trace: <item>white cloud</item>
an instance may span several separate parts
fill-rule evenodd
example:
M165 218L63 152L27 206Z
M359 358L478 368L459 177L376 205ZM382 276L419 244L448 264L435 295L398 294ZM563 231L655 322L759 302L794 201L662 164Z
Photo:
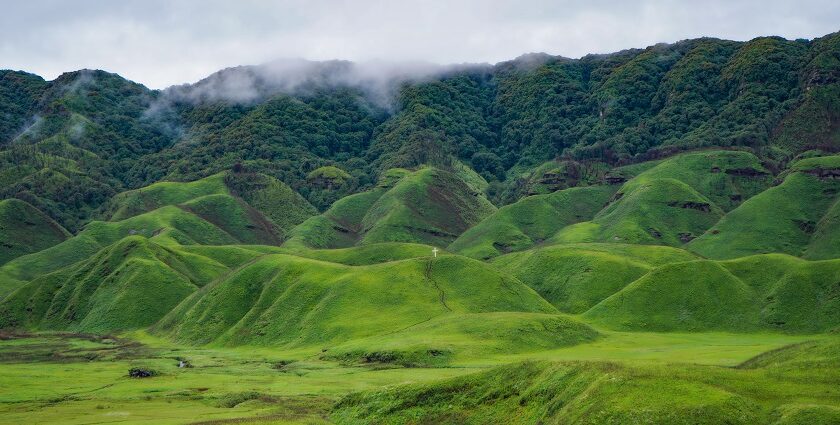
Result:
M243 64L256 64L279 58L370 60L417 60L441 63L496 62L528 52L540 51L573 57L701 36L746 40L761 35L779 35L789 38L812 38L840 29L840 2L823 0L781 1L688 1L648 0L630 3L618 0L570 1L478 0L379 1L371 0L347 1L174 1L157 0L114 2L109 0L68 2L31 0L7 5L0 19L0 68L24 69L52 79L62 72L83 68L98 68L114 72L156 88L197 80L221 68Z

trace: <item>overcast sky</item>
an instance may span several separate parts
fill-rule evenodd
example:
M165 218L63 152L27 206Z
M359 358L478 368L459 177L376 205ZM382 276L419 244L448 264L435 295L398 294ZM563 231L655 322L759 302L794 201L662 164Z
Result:
M356 1L281 0L275 1L232 0L170 1L163 0L123 1L112 0L84 1L17 0L5 2L0 20L0 68L28 70L51 80L64 71L86 68L105 69L156 89L197 80L221 68L244 64L256 64L281 58L411 61L428 61L442 64L472 62L499 62L532 51L574 57L703 36L745 40L761 35L778 35L788 38L812 38L840 30L840 0L686 1L648 0L632 2L619 0L553 1L504 0Z

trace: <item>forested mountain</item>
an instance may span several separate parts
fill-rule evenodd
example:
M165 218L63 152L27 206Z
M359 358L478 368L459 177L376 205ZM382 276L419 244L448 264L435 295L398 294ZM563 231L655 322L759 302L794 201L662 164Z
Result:
M236 166L270 175L289 185L322 211L343 196L373 187L384 170L428 164L445 167L459 161L473 168L488 182L487 196L498 205L512 202L534 190L532 182L542 180L546 161L561 160L563 172L554 177L554 190L603 177L609 168L707 146L750 150L771 168L783 167L797 154L814 149L833 151L840 149L840 33L808 41L767 37L741 42L704 38L573 59L534 53L494 65L436 66L289 61L225 69L199 82L157 91L103 71L84 70L66 73L51 82L21 71L0 71L0 197L25 200L73 232L92 219L101 218L100 206L116 193L164 180L192 181ZM330 185L307 177L322 166L336 166L348 175Z

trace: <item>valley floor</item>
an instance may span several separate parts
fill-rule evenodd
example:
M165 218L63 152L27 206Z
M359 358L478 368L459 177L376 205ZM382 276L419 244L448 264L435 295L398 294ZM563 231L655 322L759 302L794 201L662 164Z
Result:
M813 340L836 347L840 339L835 336L793 336L773 334L679 333L632 333L601 331L605 336L595 341L566 348L515 355L460 360L442 368L402 368L383 364L351 365L319 360L320 350L281 351L265 348L202 348L178 346L140 332L112 338L67 334L5 335L0 344L0 423L124 424L146 422L165 424L204 422L215 423L307 423L354 422L351 415L334 413L336 402L349 393L406 384L423 384L492 369L499 365L534 360L584 365L614 364L619 368L646 368L685 379L720 379L720 388L736 388L739 394L754 395L759 404L782 402L787 388L798 393L799 402L826 406L836 414L840 409L840 381L833 370L827 376L829 381L810 386L802 382L804 377L822 373L818 370L804 370L800 378L773 372L760 373L735 367L768 351ZM133 367L155 370L159 374L149 378L128 378L128 370ZM774 391L758 390L772 379ZM179 368L181 359L192 367Z

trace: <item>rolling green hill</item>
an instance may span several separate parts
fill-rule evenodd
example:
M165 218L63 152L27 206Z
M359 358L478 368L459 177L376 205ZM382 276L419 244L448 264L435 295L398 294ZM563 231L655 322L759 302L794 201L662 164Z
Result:
M694 237L703 233L723 216L723 211L709 200L685 183L672 178L641 180L637 178L626 183L614 196L613 201L590 221L571 225L562 229L549 239L550 243L611 242L638 244L658 244L674 246L680 246Z
M680 246L698 236L711 226L725 213L768 187L772 178L756 156L748 152L711 150L683 154L661 160L610 169L600 174L599 180L613 185L575 187L548 194L527 197L505 207L465 232L448 249L475 258L486 259L505 253L525 249L540 243L612 242ZM545 180L547 173L537 170L557 164L548 163L536 169ZM571 174L580 175L580 169ZM615 183L625 183L617 188Z
M149 326L166 314L186 296L228 270L225 266L209 258L177 251L155 243L141 236L130 236L102 250L85 261L37 278L17 290L0 303L0 327L7 328L74 331L81 332L103 333Z
M505 312L486 313L443 314L413 326L390 333L349 341L330 349L323 357L354 363L390 363L409 367L426 366L442 366L452 361L477 359L485 356L518 354L558 348L594 341L599 336L598 332L585 324L562 315L539 313Z
M505 206L466 231L449 246L449 250L474 258L486 259L512 251L523 250L548 239L565 226L578 222L590 220L605 205L617 188L609 186L592 186L561 190L550 194L530 196L510 205Z
M445 247L464 231L495 211L495 207L473 186L456 173L426 166L414 172L398 169L391 170L384 175L375 189L341 199L322 215L308 220L293 230L285 247L337 248L383 242L413 242Z
M44 214L25 202L14 199L0 201L0 265L19 256L43 250L59 243L71 236L64 228Z
M817 261L813 262L778 254L747 257L728 261L703 260L669 264L656 268L588 310L583 317L594 322L618 329L669 331L780 331L796 333L811 333L835 331L840 323L840 299L837 295L840 278L840 260Z
M827 156L802 160L794 164L782 183L757 195L726 215L722 220L697 239L688 244L688 248L708 258L723 259L735 258L747 255L776 252L800 256L806 253L810 259L840 258L840 245L835 244L837 228L835 205L840 191L840 156Z
M518 280L499 273L492 267L477 261L455 256L404 260L364 266L349 266L285 255L268 255L237 269L227 277L204 287L185 300L152 329L156 333L184 343L237 345L241 344L326 347L350 340L396 332L446 314L498 312L553 313L555 309Z
M665 246L612 244L602 243L598 244L576 244L547 246L496 257L491 263L501 270L516 277L536 291L559 310L568 313L583 313L655 268L665 264L692 260L697 257L686 251Z
M257 173L237 172L229 171L191 182L159 182L143 188L125 192L114 197L105 208L106 214L110 221L120 221L168 205L181 205L212 222L219 222L221 228L226 228L225 224L236 227L232 221L251 221L248 225L257 225L263 233L259 239L249 240L247 235L241 241L247 243L270 243L279 244L288 231L317 212L305 199L281 182L271 177ZM241 217L221 217L223 210L242 210ZM241 230L238 236L243 236Z
M658 162L629 179L615 194L608 206L599 212L591 221L569 226L559 231L550 241L556 243L592 242L606 242L613 241L627 243L658 244L680 246L701 235L728 211L768 187L772 178L755 155L746 152L728 151L703 151L678 155ZM611 176L615 180L621 180L623 173L619 170Z

